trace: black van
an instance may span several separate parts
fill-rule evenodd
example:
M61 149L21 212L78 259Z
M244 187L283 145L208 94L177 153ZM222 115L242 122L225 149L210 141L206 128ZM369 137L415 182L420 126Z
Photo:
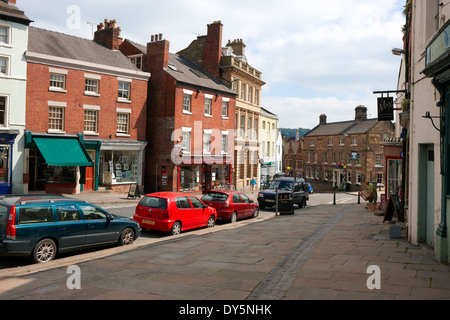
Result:
M266 190L259 192L257 199L261 210L267 207L271 207L275 206L276 191L275 188L278 187L278 211L281 213L294 213L294 204L298 205L300 209L305 207L309 198L309 194L307 184L303 178L287 177L283 177L274 180Z

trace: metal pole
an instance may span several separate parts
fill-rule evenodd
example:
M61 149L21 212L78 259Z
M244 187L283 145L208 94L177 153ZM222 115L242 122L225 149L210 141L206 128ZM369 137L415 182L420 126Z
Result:
M278 186L276 186L275 189L275 213L277 217L278 214Z
M358 204L361 204L360 197L361 193L359 191L358 193Z
M336 205L336 194L334 191L333 201L333 205Z

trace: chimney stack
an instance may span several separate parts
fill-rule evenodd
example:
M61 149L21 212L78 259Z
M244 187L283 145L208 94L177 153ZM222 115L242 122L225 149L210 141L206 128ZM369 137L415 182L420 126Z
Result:
M97 30L94 35L94 41L107 47L113 50L118 50L123 40L120 36L121 29L116 27L116 20L110 20L104 19L104 23L100 23L97 27Z
M242 39L236 39L231 42L230 40L229 40L226 46L232 48L233 52L236 56L244 56L245 58L245 49L246 45L244 43Z
M152 79L158 79L158 75L162 74L164 68L168 67L169 56L170 42L166 40L163 40L163 34L159 33L161 34L156 34L151 36L151 41L147 45L147 52L148 70L152 75ZM162 81L161 80L156 81Z
M355 121L362 121L367 120L367 108L363 105L359 105L361 106L357 106L357 108L355 110Z
M209 25L208 24L207 42L203 52L203 69L205 70L215 77L220 79L220 69L222 46L222 34L223 26L221 21L216 21Z
M328 124L327 123L327 116L326 114L322 114L321 116L320 114L320 120L319 124L322 125Z

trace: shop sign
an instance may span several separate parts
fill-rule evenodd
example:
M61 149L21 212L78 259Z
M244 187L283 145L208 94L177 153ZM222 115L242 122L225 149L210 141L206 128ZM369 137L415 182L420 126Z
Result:
M427 66L437 60L449 49L450 45L450 24L447 23L447 26L444 26L441 32L438 33L432 40L426 49L426 58L425 62Z
M378 120L381 121L393 121L394 119L394 99L391 97L381 97L383 98L378 98Z
M162 174L162 186L167 186L168 184L168 178L167 171L163 171Z

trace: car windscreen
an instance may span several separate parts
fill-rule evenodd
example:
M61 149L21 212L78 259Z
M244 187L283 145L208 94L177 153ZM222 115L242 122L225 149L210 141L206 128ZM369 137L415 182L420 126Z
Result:
M278 187L278 190L285 190L292 191L293 189L294 183L290 181L286 181L280 180L282 181L273 181L270 186L269 189L275 189L275 187Z
M167 199L149 196L146 196L140 201L139 205L152 208L163 209L167 209Z
M228 200L228 195L224 193L218 192L210 192L208 193L202 197L202 200L207 201L222 202L226 202L227 198Z

